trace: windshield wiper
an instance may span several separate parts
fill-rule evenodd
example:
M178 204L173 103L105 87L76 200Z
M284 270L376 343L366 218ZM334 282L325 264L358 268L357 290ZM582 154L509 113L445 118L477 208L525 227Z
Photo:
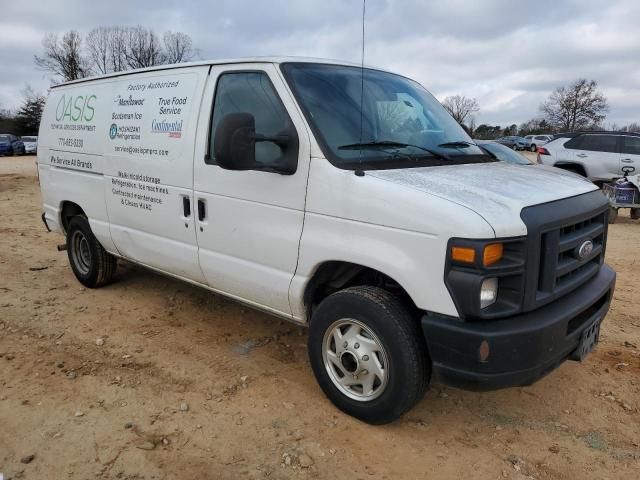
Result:
M387 140L380 140L376 141L350 144L339 146L338 149L344 150L365 149L401 148L412 147L429 153L433 157L443 160L451 160L448 156L437 152L428 148L417 145Z
M438 145L438 147L449 148L466 148L473 145L472 143L464 141L451 141L453 142L449 142L443 143Z

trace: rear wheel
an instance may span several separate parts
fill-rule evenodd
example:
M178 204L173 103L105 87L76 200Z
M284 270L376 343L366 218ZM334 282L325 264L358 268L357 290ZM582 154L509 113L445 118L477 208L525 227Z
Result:
M617 218L618 214L618 209L615 207L611 207L610 205L609 209L608 222L610 224L614 224Z
M516 151L518 150L517 144L514 144L512 147L513 150Z
M530 151L532 152L536 152L537 148L538 147L534 144L533 143L530 147Z
M94 236L86 218L82 216L74 216L70 221L67 230L67 252L71 267L77 279L86 287L95 288L105 285L111 281L117 267L117 259L106 251Z
M365 286L347 288L331 295L318 306L311 320L308 340L310 361L315 375L323 391L336 406L346 413L371 424L383 424L395 420L412 407L422 398L431 373L431 369L421 331L409 310L400 299L383 289Z

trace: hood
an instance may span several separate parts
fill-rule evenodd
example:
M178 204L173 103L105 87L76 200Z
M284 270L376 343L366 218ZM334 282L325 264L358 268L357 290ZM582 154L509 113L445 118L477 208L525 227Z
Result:
M581 177L552 169L529 166L512 165L505 162L492 162L490 163L418 168L412 169L367 171L367 175L440 197L464 206L474 211L484 218L493 228L497 237L526 235L526 228L520 217L521 210L525 207L583 194L597 189L596 185Z

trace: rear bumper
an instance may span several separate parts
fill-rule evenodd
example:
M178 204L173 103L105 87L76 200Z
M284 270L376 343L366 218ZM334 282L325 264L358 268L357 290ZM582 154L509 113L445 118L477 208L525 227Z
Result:
M427 314L422 317L422 328L433 363L434 380L468 390L490 390L507 387L530 385L570 358L577 347L583 332L606 315L614 290L616 274L609 266L603 265L596 276L573 292L537 310L500 320L467 322L436 314ZM481 346L484 342L483 353L488 355L481 361Z

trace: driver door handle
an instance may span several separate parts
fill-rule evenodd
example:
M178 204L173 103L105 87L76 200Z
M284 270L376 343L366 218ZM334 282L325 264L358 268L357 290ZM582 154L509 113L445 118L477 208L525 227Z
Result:
M185 218L189 218L191 215L191 201L189 197L188 196L184 196L182 197L183 203L183 214Z

